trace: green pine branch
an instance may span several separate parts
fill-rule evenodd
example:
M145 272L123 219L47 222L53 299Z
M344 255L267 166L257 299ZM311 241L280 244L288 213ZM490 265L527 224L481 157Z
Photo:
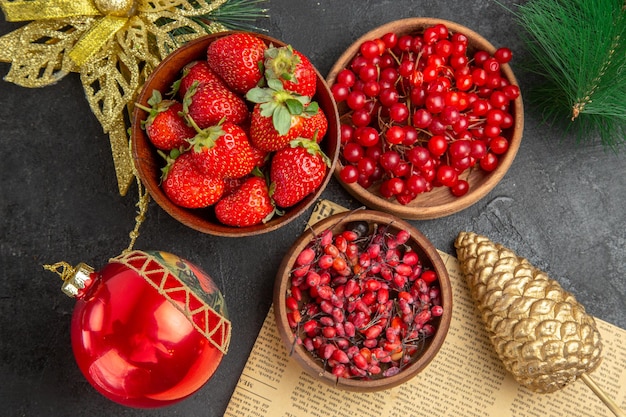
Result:
M255 23L260 19L268 17L268 9L261 7L262 3L265 3L269 0L229 0L209 14L194 19L203 23L209 21L220 23L230 30L263 31L263 29L259 28Z
M548 122L564 124L567 131L574 130L579 142L594 142L598 137L603 146L616 152L618 145L626 143L626 3L622 0L533 0L519 6L515 14L525 32L525 43L532 59L530 70L539 76L540 82L530 87L528 97L529 103L537 107Z

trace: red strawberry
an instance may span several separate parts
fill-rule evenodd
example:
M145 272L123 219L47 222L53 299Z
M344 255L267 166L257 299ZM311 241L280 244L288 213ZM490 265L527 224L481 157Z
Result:
M308 58L288 45L283 47L269 47L265 52L265 75L268 79L273 78L281 81L285 90L293 92L304 96L313 97L316 91L317 79L315 69Z
M235 33L217 39L212 42L207 49L207 60L210 66L226 83L233 91L240 94L244 94L259 83L263 76L261 68L265 51L267 47L263 40L256 36L246 33Z
M225 197L231 194L239 188L245 181L248 177L247 175L246 177L236 178L225 178L224 181L225 187L224 192L222 197Z
M240 126L226 122L222 124L207 128L199 133L190 141L191 147L190 151L194 163L198 170L206 175L223 178L227 177L240 178L250 173L257 163L246 133Z
M212 70L210 68L206 60L198 60L196 61L192 61L183 68L181 78L175 83L174 87L175 91L177 90L180 97L183 98L188 90L195 81L199 84L216 84L225 87L227 86L222 79Z
M231 226L243 227L259 224L268 220L274 215L275 209L265 179L257 176L250 176L237 190L221 199L215 206L215 213L218 220L222 223Z
M215 203L221 198L224 188L224 183L223 179L204 175L198 171L192 161L192 156L189 152L185 152L174 158L165 158L169 161L163 171L162 181L161 185L165 193L172 202L179 206L187 208L200 208L207 207Z
M197 126L201 129L216 125L222 120L232 123L237 124L244 122L249 116L249 111L246 102L239 96L227 88L216 83L193 83L187 91L183 101L183 107L185 115L193 120Z
M318 107L316 113L304 118L304 127L300 137L312 139L315 138L318 143L322 140L326 133L328 129L328 120L325 114L322 109Z
M142 124L151 143L159 149L168 151L182 146L187 144L186 139L194 137L196 132L194 128L188 125L182 114L183 107L181 103L174 100L163 100L159 91L155 90L147 103L152 107L148 108L136 103L136 106L148 112L149 114Z
M285 147L292 140L300 136L304 125L304 118L316 112L318 105L310 102L310 98L285 91L279 80L270 79L266 88L257 87L250 90L246 96L248 100L256 104L252 112L250 124L250 140L253 146L266 151L276 151Z
M255 167L263 167L266 163L268 160L270 154L268 151L264 151L252 146L253 160L254 158L255 163Z
M321 185L331 161L323 152L315 141L307 139L296 139L287 147L275 153L270 167L270 180L275 188L272 196L277 205L284 208L292 206L317 189Z

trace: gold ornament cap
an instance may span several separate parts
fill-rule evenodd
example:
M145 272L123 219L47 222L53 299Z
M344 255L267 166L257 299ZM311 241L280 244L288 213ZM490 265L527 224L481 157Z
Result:
M88 288L90 287L94 280L94 268L84 263L79 263L78 265L66 273L61 289L67 296L74 298L81 297Z
M94 0L94 4L99 11L104 15L111 15L121 17L131 17L136 13L137 7L135 0Z

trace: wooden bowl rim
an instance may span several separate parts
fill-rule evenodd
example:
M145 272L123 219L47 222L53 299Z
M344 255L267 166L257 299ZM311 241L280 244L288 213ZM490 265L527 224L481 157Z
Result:
M356 183L346 184L338 177L342 167L341 160L336 163L334 175L342 186L354 197L372 209L390 212L404 219L425 220L444 217L458 212L465 209L474 204L487 195L501 180L505 176L513 162L519 149L524 129L524 112L522 94L513 103L513 110L515 118L514 126L510 128L509 148L505 154L501 156L498 168L494 171L481 175L481 183L473 186L467 194L461 197L450 197L450 201L436 205L420 205L420 200L424 201L432 191L421 195L411 203L402 205L392 200L388 200L362 187ZM458 23L443 19L426 17L410 17L389 22L371 30L361 36L350 45L335 63L327 75L326 80L329 86L333 85L338 74L358 51L360 45L363 41L379 37L390 31L403 34L414 33L422 28L438 24L445 24L451 32L461 32L469 38L469 44L493 54L496 49L488 40L478 33ZM518 82L509 64L501 65L502 72L506 75L510 83L519 87ZM438 190L442 192L448 190Z
M141 122L147 116L147 112L135 105L131 117L131 152L135 169L142 183L152 198L162 209L179 222L197 231L212 235L228 237L245 237L271 232L287 224L300 216L319 198L331 179L338 159L340 126L337 105L324 78L318 70L314 67L317 78L317 92L314 98L326 114L328 121L328 132L322 143L322 147L331 160L331 165L322 183L315 192L294 206L285 210L285 214L274 218L267 223L245 227L231 227L212 220L207 217L211 209L188 209L177 206L169 200L159 185L159 181L152 178L156 169L160 170L160 165L155 160L155 149L149 142L141 126ZM156 84L165 86L162 91L168 91L173 81L177 79L183 66L192 61L206 55L206 47L216 39L237 33L250 33L260 38L267 44L282 46L288 45L275 38L260 33L241 31L225 31L202 36L188 42L164 58L148 77L135 102L146 105Z
M452 288L448 272L444 262L434 245L415 227L395 215L374 210L365 209L335 214L318 222L300 236L285 255L278 270L274 287L273 302L275 319L280 337L286 349L307 373L329 385L350 391L369 392L388 389L408 381L424 369L434 358L443 344L450 326L453 307ZM287 310L285 304L286 295L290 285L289 274L298 253L306 246L313 236L328 228L339 228L348 221L363 220L388 225L395 229L404 229L409 231L415 244L427 257L426 265L431 264L438 275L444 313L440 318L436 333L429 339L427 348L415 362L394 376L372 380L348 379L338 378L322 368L321 364L313 359L308 351L300 344L295 344L295 338L286 320Z

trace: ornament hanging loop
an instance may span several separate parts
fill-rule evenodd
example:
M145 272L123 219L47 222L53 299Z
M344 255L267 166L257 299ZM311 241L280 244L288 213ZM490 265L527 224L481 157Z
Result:
M62 261L52 264L47 264L43 265L44 269L58 274L63 281L66 281L71 278L75 271L75 268L67 262Z
M128 247L121 253L126 254L130 253L133 249L136 241L139 236L139 229L145 220L150 200L150 195L143 185L134 164L132 166L133 174L137 182L138 200L136 205L139 209L135 218L135 225L133 229L129 234L130 240ZM129 140L129 150L132 154L132 144Z

